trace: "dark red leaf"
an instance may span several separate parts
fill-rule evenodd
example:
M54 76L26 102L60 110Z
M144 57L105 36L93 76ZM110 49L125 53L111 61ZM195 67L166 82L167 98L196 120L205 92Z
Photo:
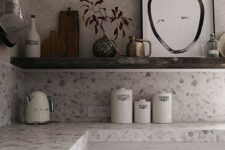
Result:
M129 26L129 22L125 19L122 19L125 25L128 26Z
M89 9L85 9L84 12L83 17L83 21L84 19L86 14L88 13Z
M89 24L91 25L94 21L93 19L92 19Z
M123 39L126 35L126 34L124 30L123 31Z
M94 4L95 5L93 6L100 5L105 1L101 0L99 0Z
M80 2L89 2L89 0L80 0Z
M107 19L106 17L98 17L98 19L104 20L108 20Z
M99 21L97 20L96 19L95 23L98 27L99 24Z
M115 11L117 14L118 11L118 7L115 7Z
M90 4L93 5L93 2L92 2L88 0L80 0L80 2L85 2Z
M118 35L118 29L117 27L114 31L114 35Z
M96 16L94 15L92 16L94 23L95 21L95 25L98 26L99 25L99 21L98 21Z
M118 15L118 17L122 17L123 14L121 10Z
M121 20L119 27L120 30L124 29L123 28L123 22Z
M118 37L118 26L114 31L114 36L115 36L114 40L116 40Z
M111 17L110 19L111 23L116 20L116 17Z
M85 8L90 8L90 6L86 4L84 5L83 5L79 8L87 7Z
M127 18L132 24L133 25L134 25L133 20L131 18Z
M98 32L98 27L99 26L95 25L95 34L99 33Z
M85 24L87 27L89 22L91 18L91 17L88 17L85 22Z
M116 17L116 13L114 9L112 9L112 14L113 12L114 17Z
M130 18L126 18L131 22L132 22L134 21Z
M95 15L92 16L94 21L98 20L97 19Z

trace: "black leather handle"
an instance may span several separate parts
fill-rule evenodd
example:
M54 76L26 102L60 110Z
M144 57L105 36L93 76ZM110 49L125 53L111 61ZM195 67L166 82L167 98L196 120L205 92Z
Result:
M50 112L53 112L54 110L54 104L52 98L49 96L47 97L49 102Z
M16 43L17 42L14 43L10 42L7 37L7 33L5 32L1 26L0 27L0 39L5 45L9 47L13 47Z

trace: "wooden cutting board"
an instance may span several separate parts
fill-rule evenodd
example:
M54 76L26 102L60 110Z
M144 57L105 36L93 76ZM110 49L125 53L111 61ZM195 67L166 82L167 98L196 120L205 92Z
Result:
M51 31L48 38L47 39L43 41L41 48L41 56L44 57L65 57L66 55L66 46L62 39L59 37L57 32L55 31Z
M61 11L59 17L59 35L63 40L66 46L66 57L79 57L79 18L78 11L74 11L69 8L68 9L67 11Z

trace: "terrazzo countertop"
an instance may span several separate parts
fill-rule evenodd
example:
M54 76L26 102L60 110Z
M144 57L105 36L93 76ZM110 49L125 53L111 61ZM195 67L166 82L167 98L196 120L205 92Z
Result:
M126 141L133 142L177 142L209 142L220 143L225 142L225 123L217 124L172 124L168 125L148 124L128 124L122 125L106 123L79 123L69 124L53 123L51 124L43 125L39 126L35 125L32 126L19 124L14 125L0 128L0 149L3 150L84 150L88 142L100 142L117 141L122 142Z

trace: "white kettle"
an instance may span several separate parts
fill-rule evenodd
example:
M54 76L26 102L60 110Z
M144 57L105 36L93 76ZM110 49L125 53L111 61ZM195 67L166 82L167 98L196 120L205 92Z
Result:
M32 93L27 97L26 108L26 114L25 116L27 125L28 124L41 124L48 123L50 120L50 112L53 112L53 109L54 105L52 100L49 96L48 98L45 93L40 91L36 91Z

